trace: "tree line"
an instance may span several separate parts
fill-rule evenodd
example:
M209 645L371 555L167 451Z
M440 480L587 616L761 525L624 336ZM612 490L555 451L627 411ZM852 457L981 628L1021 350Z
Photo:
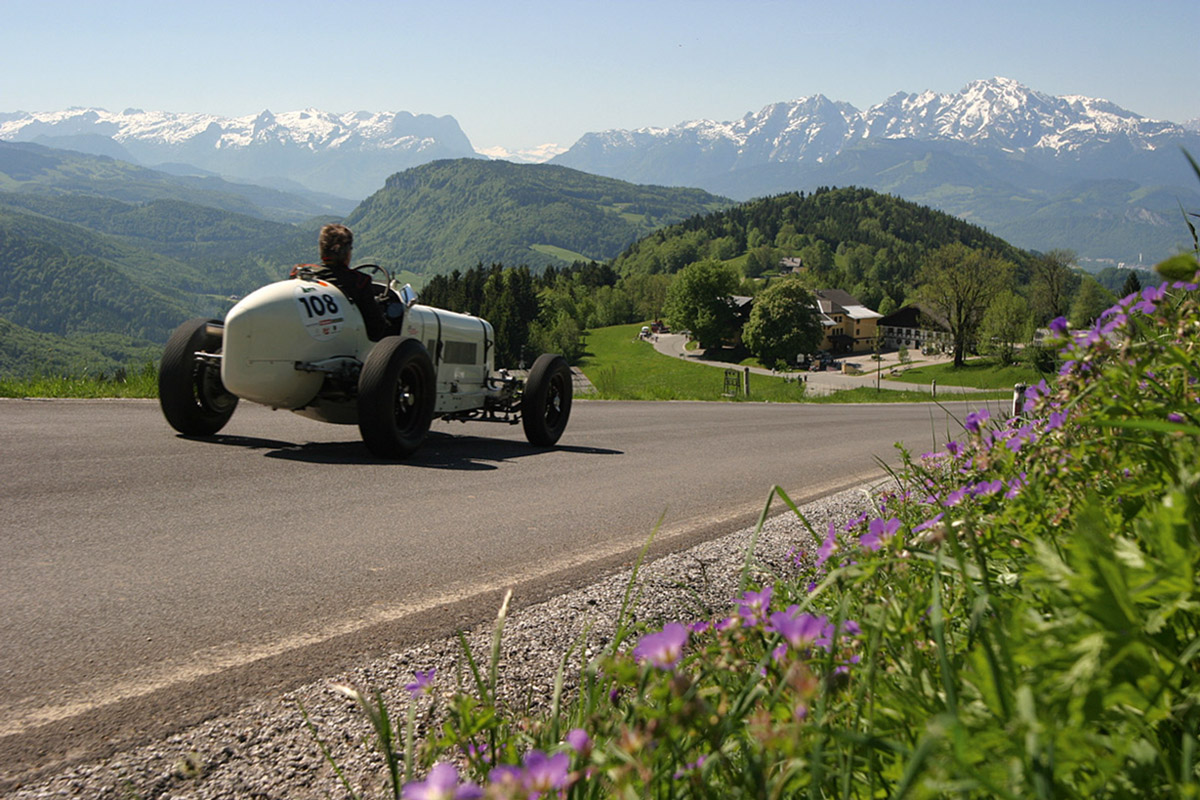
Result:
M956 364L975 352L987 352L1009 362L1023 352L1042 361L1053 355L1020 346L1031 341L1035 329L1062 315L1076 325L1086 325L1114 301L1112 290L1075 269L1071 252L1028 253L949 215L868 190L851 188L786 194L691 218L648 235L611 262L577 262L569 267L548 267L540 272L494 264L432 278L422 291L421 302L487 317L498 330L498 364L529 363L537 352L560 352L573 362L583 355L583 334L587 329L659 319L676 329L687 329L705 347L734 344L767 364L787 362L818 347L822 336L813 293L819 289L843 289L884 315L905 305L918 304L934 324L950 331ZM780 263L785 257L803 266L796 274L780 274ZM731 298L752 296L752 311L744 315ZM1103 276L1107 282L1133 280L1133 272Z

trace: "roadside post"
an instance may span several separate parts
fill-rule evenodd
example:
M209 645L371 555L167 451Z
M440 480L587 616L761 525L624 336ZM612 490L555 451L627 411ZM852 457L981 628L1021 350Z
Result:
M1028 387L1025 383L1018 383L1014 385L1013 392L1011 414L1011 418L1021 417L1023 405L1022 401L1024 393Z

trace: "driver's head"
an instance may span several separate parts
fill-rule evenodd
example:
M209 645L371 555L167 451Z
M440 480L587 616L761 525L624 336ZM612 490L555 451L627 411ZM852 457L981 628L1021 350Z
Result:
M353 242L353 235L349 228L340 224L328 224L321 229L319 239L319 252L322 262L328 265L348 267L350 262Z

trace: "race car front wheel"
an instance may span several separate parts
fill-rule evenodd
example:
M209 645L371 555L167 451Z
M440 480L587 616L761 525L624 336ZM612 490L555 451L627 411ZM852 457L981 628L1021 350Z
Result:
M529 442L537 446L552 446L558 441L565 429L570 415L573 392L573 385L570 367L561 355L543 354L533 363L521 399L521 412L523 428Z
M427 434L432 420L436 398L435 373L432 361L425 347L418 340L387 337L379 342L368 355L360 374L358 389L358 411L360 433L370 452L379 458L404 458L417 449Z
M158 380L160 406L169 424L181 434L193 436L205 436L215 434L228 422L236 407L239 398L226 390L221 380L219 362L198 357L198 353L220 354L222 344L222 325L221 321L198 318L182 324L168 340L160 364Z

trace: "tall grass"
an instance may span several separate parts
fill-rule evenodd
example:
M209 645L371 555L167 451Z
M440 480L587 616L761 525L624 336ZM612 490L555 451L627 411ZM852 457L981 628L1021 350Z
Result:
M148 362L142 369L131 373L119 368L113 375L102 374L94 376L59 376L37 375L26 377L0 377L0 397L21 398L157 398L157 365Z
M932 453L908 454L871 512L815 533L820 546L792 569L746 589L728 613L647 628L620 612L619 634L592 658L578 658L575 692L562 696L564 658L552 707L537 714L506 705L466 652L477 680L458 683L446 703L439 732L415 747L418 779L407 779L401 795L458 797L853 798L902 797L1100 798L1200 796L1197 738L1200 720L1200 306L1195 284L1175 282L1123 299L1089 330L1061 340L1065 364L1057 380L1030 387L1019 415L1007 420L980 410L962 419L962 435ZM771 493L794 514L801 513L778 488ZM502 645L497 626L491 664Z

